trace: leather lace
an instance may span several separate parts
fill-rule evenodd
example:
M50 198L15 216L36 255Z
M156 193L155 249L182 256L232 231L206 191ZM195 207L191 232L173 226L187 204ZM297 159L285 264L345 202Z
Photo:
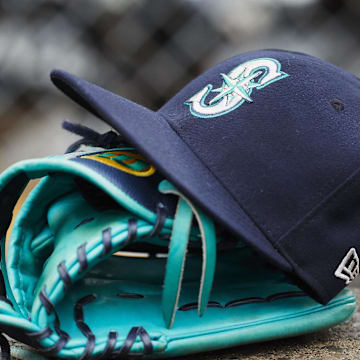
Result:
M201 282L197 307L201 317L207 305L214 274L216 247L215 229L213 223L200 210L195 208L190 202L169 183L166 180L161 192L179 196L179 202L182 212L175 215L174 222L169 247L169 253L167 271L171 265L173 270L177 274L175 283L169 277L165 276L164 288L168 291L162 302L164 318L167 328L172 326L177 308L183 273L183 267L176 265L178 256L172 255L177 246L184 243L180 261L184 264L192 225L192 218L196 217L199 227L203 253L203 266ZM60 320L54 305L48 297L45 286L40 290L39 298L47 313L55 315L52 328L46 327L40 331L26 334L33 341L43 354L50 356L56 356L66 345L70 339L70 335L61 329ZM102 134L79 124L73 124L64 120L63 127L67 130L83 137L68 148L67 152L74 152L82 145L101 147L107 149L118 147L129 146L122 136L112 131ZM154 350L151 337L142 326L135 326L130 329L120 349L115 349L118 335L116 331L109 331L107 343L103 352L96 357L103 358L109 358L115 356L129 356L132 346L139 337L143 345L143 354L150 354ZM87 339L81 359L89 359L92 355L96 341L95 335L85 320L83 307L96 300L96 294L90 294L78 300L74 306L74 319L77 326ZM164 205L160 203L157 206L157 217L153 227L146 237L159 236L165 224L167 215ZM103 250L101 256L105 256L113 253L111 226L102 231L102 238ZM136 219L129 219L128 224L128 234L123 243L124 248L136 240L138 233L138 224ZM59 276L63 283L65 291L73 284L67 269L65 261L61 261L58 265L57 269ZM80 271L85 271L88 267L86 248L87 243L83 242L77 249L76 253ZM0 334L0 345L2 353L1 360L10 359L10 347L5 337ZM55 344L47 348L42 348L40 342L54 332L59 336ZM137 294L116 294L120 297L129 296L135 298L142 295ZM184 232L175 230L181 228L183 223L188 230ZM171 307L163 305L170 302ZM166 296L171 301L164 301ZM88 222L93 219L84 219ZM79 226L87 222L82 222Z
M66 130L82 137L81 139L76 141L67 148L66 153L70 153L75 151L79 149L81 145L96 147L100 147L106 149L116 148L121 147L128 147L130 146L126 140L120 135L112 130L105 133L101 134L92 129L80 124L75 124L66 120L62 123L62 127Z

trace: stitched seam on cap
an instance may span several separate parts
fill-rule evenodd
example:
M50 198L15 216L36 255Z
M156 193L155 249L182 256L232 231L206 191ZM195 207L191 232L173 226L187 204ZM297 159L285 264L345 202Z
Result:
M178 135L191 151L208 170L217 180L230 195L234 200L241 208L251 221L253 225L257 227L268 240L277 251L279 251L275 244L275 238L273 238L273 232L270 228L268 224L264 221L263 217L258 214L249 203L249 201L245 201L244 198L239 195L239 201L234 197L225 185L210 169L207 165L203 163L203 162L187 143L180 135L177 130L173 127L171 123L167 121L166 117L161 114L163 113L156 112L161 116L162 116L169 125L174 132ZM176 113L173 113L173 119L181 118L176 116ZM184 129L183 127L180 123L180 128ZM250 220L246 219L248 222Z
M360 173L360 168L359 168L354 172L336 189L326 198L305 215L302 220L291 229L283 235L280 238L275 244L279 244L283 243L286 239L290 238L294 233L303 232L310 222L311 221L318 218L321 214L320 211L329 207L332 203L332 202L336 200L339 195L346 193L349 191L348 187L352 186L355 181L355 177Z
M304 270L293 257L293 256L290 255L286 249L282 249L281 252L286 259L290 264L295 264L295 274L300 277L300 279L309 284L309 282L305 279L296 271L296 267L302 270L300 271L303 272L307 274L315 283L320 290L315 291L321 294L321 293L325 294L327 298L333 297L328 293L328 291L323 286L321 282L320 282L311 274L307 271Z
M347 193L351 190L351 186L356 183L356 177L360 171L359 167L353 174L349 176L343 184L335 190L332 194L316 207L305 216L305 220L299 224L294 228L280 238L276 245L280 245L285 243L285 240L291 240L294 234L300 234L304 232L311 221L318 219L322 214L322 210L327 209L339 196ZM330 297L331 296L328 292L316 278L297 263L291 255L290 257L293 263L299 268L311 277L312 279L322 291ZM287 253L289 252L281 247L283 252ZM286 256L287 258L290 256Z
M252 225L255 225L272 245L275 249L277 249L269 238L268 236L262 227L257 223L253 217L244 206L240 203L223 183L198 156L178 132L166 118L161 113L157 112L157 114L161 116L175 133L176 133L183 142L194 155L212 175L222 186L231 197L240 207L244 212L247 217L244 218L246 222Z

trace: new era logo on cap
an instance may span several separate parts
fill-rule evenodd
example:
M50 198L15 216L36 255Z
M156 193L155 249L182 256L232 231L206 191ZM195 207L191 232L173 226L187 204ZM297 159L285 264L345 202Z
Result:
M358 256L355 248L351 248L343 259L338 267L335 272L335 276L343 280L344 280L347 285L359 275L359 258Z

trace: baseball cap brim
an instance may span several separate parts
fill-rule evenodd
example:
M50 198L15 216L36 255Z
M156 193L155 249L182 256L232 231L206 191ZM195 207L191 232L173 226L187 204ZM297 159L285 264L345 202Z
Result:
M51 73L51 80L58 88L76 102L117 130L151 162L176 186L189 198L232 232L238 235L246 242L263 255L271 262L285 271L292 272L292 267L289 263L276 249L241 206L173 129L165 118L160 114L128 100L66 72L54 69Z

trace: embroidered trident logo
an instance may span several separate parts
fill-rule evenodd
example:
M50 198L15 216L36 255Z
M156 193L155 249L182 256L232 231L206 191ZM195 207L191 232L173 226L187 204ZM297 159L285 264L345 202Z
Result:
M234 110L245 102L252 103L251 93L255 89L260 90L274 82L289 76L289 75L281 71L281 65L277 60L269 58L259 58L248 61L239 65L233 69L227 74L220 74L223 80L221 87L214 89L212 84L209 84L185 102L185 105L188 105L191 113L195 116L205 118L216 117L225 114ZM211 98L212 93L218 93L217 95Z

